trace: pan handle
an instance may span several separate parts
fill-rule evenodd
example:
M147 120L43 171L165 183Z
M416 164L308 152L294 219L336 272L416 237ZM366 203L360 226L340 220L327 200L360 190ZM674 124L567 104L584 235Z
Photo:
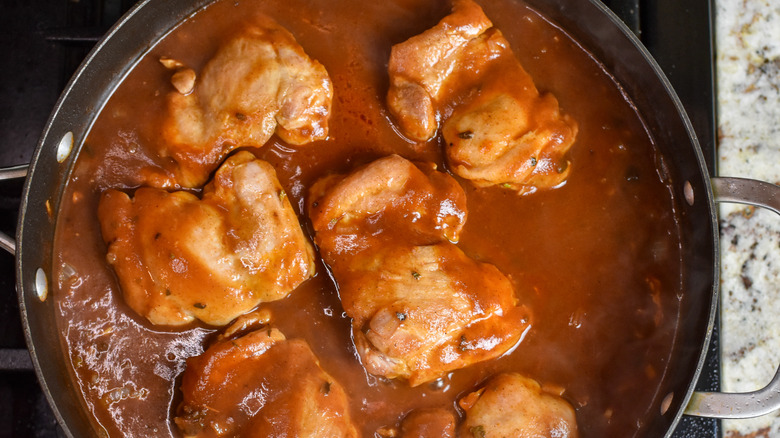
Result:
M684 414L695 416L728 419L750 418L768 414L780 409L780 367L771 382L765 387L753 392L739 393L694 392ZM766 208L780 215L780 187L770 183L750 179L718 177L711 180L716 202L731 202L751 205Z
M0 181L23 178L27 176L29 165L27 164L4 168L0 168ZM0 247L12 254L15 254L16 242L12 237L4 233L0 232Z

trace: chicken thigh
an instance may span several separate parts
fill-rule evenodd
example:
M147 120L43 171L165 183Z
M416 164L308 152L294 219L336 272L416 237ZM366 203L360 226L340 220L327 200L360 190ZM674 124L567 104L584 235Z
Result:
M389 65L390 86L387 97L389 109L405 136L417 141L426 141L433 137L438 129L436 107L449 94L444 87L450 76L466 70L469 62L465 55L470 47L492 24L474 1L453 0L453 14L443 18L435 27L392 47ZM476 59L480 64L488 61Z
M309 212L323 260L329 265L337 282L344 310L352 318L353 338L363 364L370 373L388 378L405 378L414 386L436 378L447 372L499 356L516 344L529 326L529 310L518 304L511 281L493 265L473 260L455 245L466 218L466 199L463 190L452 177L429 166L422 169L396 155L380 159L348 175L327 177L312 186Z
M158 188L139 188L132 197L120 191L109 190L102 196L98 212L104 239L108 245L107 259L116 271L125 300L131 308L155 324L172 325L186 324L196 318L208 324L220 326L249 311L260 303L283 298L314 273L314 253L302 231L297 217L271 165L244 151L229 157L203 191L202 199L183 191L170 193Z
M163 125L160 156L172 158L176 163L174 171L177 183L185 187L197 187L205 182L209 174L228 153L238 146L263 146L274 133L289 144L299 145L327 138L333 90L332 83L325 68L317 61L310 59L290 33L270 19L265 19L244 29L220 48L197 78L192 70L173 64L178 69L172 78L177 91L168 94L168 116Z
M318 360L305 341L298 339L287 340L281 332L273 328L262 328L236 338L222 338L208 348L202 355L188 359L180 387L183 398L174 421L186 437L253 437L350 438L359 436L351 420L347 396L341 385L321 368Z
M461 399L460 404L466 412L466 417L460 428L460 436L464 438L502 438L506 437L525 438L550 437L563 438L577 438L578 434L575 413L570 404L557 395L545 392L536 381L516 373L505 373L492 378L485 387Z
M426 141L432 138L441 124L447 158L454 173L481 187L496 185L514 190L521 194L556 187L567 179L569 167L566 154L574 142L578 125L567 115L561 113L556 98L550 94L540 94L529 75L515 57L508 42L472 0L453 0L453 12L432 28L393 47L389 63L390 87L388 94L388 106L401 131L409 138L418 141Z

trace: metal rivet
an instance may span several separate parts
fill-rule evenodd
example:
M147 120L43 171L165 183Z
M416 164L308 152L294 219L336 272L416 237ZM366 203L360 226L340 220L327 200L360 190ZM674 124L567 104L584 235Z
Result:
M35 283L35 290L38 297L42 302L45 301L48 295L48 283L46 275L42 268L38 268L36 272Z
M684 196L687 202L690 206L693 206L694 202L694 192L691 183L687 180L684 185Z
M669 409L673 400L674 395L672 391L665 397L661 403L660 410L661 415L664 415Z
M73 148L73 142L74 138L72 132L67 132L61 139L57 149L56 158L59 163L63 163L67 159L71 152Z

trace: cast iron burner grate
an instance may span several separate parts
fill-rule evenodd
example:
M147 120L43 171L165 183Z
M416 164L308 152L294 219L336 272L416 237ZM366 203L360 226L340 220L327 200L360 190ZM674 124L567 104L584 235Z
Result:
M29 162L53 106L71 76L92 47L116 20L134 4L136 0L4 0L0 23L0 168ZM622 18L654 55L675 87L687 110L698 135L712 174L716 160L712 43L710 0L605 0L606 4ZM0 438L48 438L64 436L37 382L25 343L16 296L13 256L0 250ZM14 236L22 186L22 181L2 181L0 185L0 230ZM720 423L715 420L685 417L673 436L677 438L720 438ZM719 390L720 373L718 337L716 332L697 390Z

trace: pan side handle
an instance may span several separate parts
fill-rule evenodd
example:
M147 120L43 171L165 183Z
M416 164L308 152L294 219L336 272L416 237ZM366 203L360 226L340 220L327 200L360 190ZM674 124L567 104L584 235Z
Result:
M730 393L694 392L685 411L686 415L728 419L750 418L768 414L780 409L780 367L770 383L765 387L754 392L740 393ZM718 177L711 179L716 202L731 202L751 205L766 208L780 215L780 187L770 183L750 179Z
M0 168L0 181L23 178L27 176L29 165L27 164L4 168ZM0 232L0 247L12 254L15 254L16 242L12 237L4 233Z

